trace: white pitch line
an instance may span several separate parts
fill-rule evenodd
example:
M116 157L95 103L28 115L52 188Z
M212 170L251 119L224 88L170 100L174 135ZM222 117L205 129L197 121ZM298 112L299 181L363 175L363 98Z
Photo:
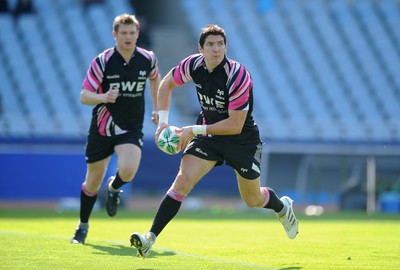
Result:
M255 269L274 270L276 268L268 268L264 266L237 261L211 257L207 256L200 255L188 253L176 251L160 247L154 249L169 252L174 252L174 253L182 256L211 261L223 263L232 264L248 267L250 267L253 269Z
M218 258L213 257L194 254L183 252L177 251L162 247L156 247L152 249L164 252L170 252L181 256L199 259L223 263L238 265L248 267L253 269L274 270L276 268L270 268L263 266L255 264L246 263L238 261ZM59 236L47 236L24 233L20 233L7 231L0 231L0 235L11 235L19 237L32 237L42 239L57 239L70 240L70 238ZM127 242L107 240L91 239L99 242L104 242L109 244L120 245L126 245Z

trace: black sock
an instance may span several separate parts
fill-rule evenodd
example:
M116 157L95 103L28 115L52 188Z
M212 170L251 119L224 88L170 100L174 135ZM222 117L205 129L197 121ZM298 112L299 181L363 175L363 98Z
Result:
M167 195L165 195L161 203L153 222L150 232L154 233L157 237L165 227L174 217L178 212L182 203L182 202L176 200Z
M124 181L120 178L120 177L118 173L117 171L115 178L110 186L116 190L118 190L124 185L128 183Z
M87 195L82 191L81 190L80 199L81 203L80 204L80 221L83 223L88 223L89 218L92 211L97 198L97 193L95 196L91 197Z
M282 202L278 197L274 191L274 190L268 187L267 188L269 192L270 197L269 201L265 207L263 208L271 209L278 213L279 212L283 209L284 205Z

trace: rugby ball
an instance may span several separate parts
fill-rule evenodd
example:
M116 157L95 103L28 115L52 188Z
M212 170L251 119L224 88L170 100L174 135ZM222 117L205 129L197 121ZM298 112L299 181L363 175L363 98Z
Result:
M162 130L159 136L157 143L158 148L165 153L170 155L174 155L180 153L180 149L176 148L178 147L179 139L180 138L177 134L175 130L178 129L176 126L168 126L168 127Z

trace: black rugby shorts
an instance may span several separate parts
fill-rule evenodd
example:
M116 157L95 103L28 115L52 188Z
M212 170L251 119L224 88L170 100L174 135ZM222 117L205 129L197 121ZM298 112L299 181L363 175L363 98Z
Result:
M86 150L85 157L87 163L91 163L102 160L108 157L114 153L114 146L122 144L132 144L137 145L141 150L143 145L143 133L140 131L129 131L129 132L111 137L107 137L98 135L93 135L89 134L87 138L86 147L85 145Z
M260 165L262 149L262 143L239 144L219 137L197 136L186 147L183 154L190 154L205 160L217 161L216 167L225 163L233 168L243 177L250 180L258 178L260 175Z

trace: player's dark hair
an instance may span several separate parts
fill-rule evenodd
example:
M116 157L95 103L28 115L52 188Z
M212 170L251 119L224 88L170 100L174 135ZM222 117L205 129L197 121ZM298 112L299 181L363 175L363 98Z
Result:
M122 14L116 17L115 18L113 24L113 30L118 33L119 27L122 24L134 24L137 26L137 30L139 30L140 25L139 22L135 16L135 15L126 14Z
M223 37L225 45L226 43L226 34L224 29L215 24L208 24L210 25L206 25L202 30L199 37L199 43L201 48L203 48L206 38L210 35L218 35Z

